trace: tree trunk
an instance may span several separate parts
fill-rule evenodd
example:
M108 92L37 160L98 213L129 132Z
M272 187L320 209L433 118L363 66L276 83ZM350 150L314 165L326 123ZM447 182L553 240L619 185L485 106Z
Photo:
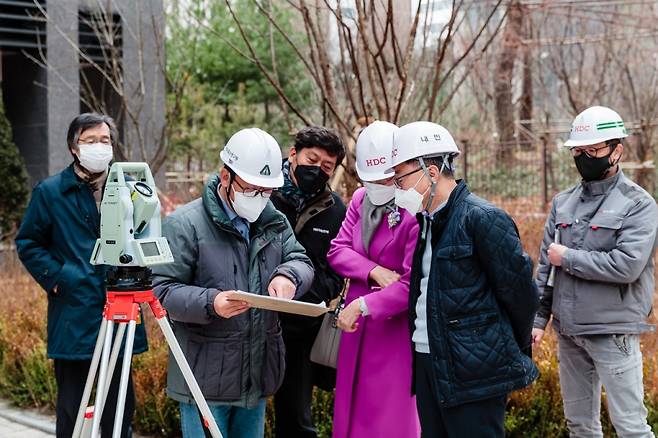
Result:
M522 149L526 150L530 150L534 148L534 144L533 125L532 121L533 115L533 87L532 64L532 57L531 48L524 44L523 50L522 81L522 92L520 100L519 116L520 124L520 128L519 137ZM522 19L525 19L525 35L526 39L531 39L533 35L532 36L531 20L527 18L527 10L522 10Z
M652 160L651 137L652 139L651 127L646 125L641 127L641 132L638 137L637 152L637 162L642 163ZM636 170L635 175L635 182L651 194L654 194L654 169L646 168Z
M513 158L515 139L515 112L512 98L514 65L521 39L523 17L520 2L516 0L510 3L506 22L503 34L502 49L495 71L495 91L494 96L495 114L498 137L497 161L499 165L508 165Z

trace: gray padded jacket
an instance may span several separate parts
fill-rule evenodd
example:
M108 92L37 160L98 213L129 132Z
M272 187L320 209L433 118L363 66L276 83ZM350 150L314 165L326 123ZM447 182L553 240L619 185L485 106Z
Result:
M534 327L544 329L552 315L555 328L561 333L568 335L614 334L629 334L655 330L646 321L652 310L654 283L654 255L658 217L656 202L646 191L630 180L619 170L615 175L602 181L584 182L555 196L547 222L541 247L536 281L540 292L540 309L535 319ZM562 267L557 269L553 288L547 285L551 265L547 256L547 248L554 240L556 227L560 227L560 242L569 248L563 256Z

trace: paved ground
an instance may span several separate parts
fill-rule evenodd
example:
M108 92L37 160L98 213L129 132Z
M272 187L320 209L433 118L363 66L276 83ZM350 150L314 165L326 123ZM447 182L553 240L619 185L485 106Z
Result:
M55 425L53 418L30 411L24 411L10 406L6 401L0 401L0 438L50 438L54 437Z
M45 415L32 410L23 410L15 407L5 400L0 399L0 438L55 438L55 420L54 415ZM149 438L138 434L133 433L133 438Z
M55 436L55 435L43 432L37 429L19 424L2 417L0 417L0 437L5 438L50 438Z

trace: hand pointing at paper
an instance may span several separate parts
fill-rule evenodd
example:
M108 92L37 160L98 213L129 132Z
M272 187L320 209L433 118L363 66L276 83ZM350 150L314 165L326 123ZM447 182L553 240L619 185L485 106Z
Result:
M268 287L268 292L270 296L275 297L288 299L292 299L294 297L296 290L296 286L291 280L286 277L282 275L276 275L271 281Z

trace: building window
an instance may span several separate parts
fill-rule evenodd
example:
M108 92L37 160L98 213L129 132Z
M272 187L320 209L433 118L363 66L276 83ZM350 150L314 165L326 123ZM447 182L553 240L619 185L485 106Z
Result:
M40 46L45 48L46 32L46 26L45 19L38 6L31 0L0 0L0 48L5 49L38 49ZM45 0L40 0L39 3L45 10Z
M81 10L78 15L79 23L79 34L78 39L80 59L80 107L82 112L95 111L111 116L116 120L121 139L122 125L122 98L115 90L116 86L123 87L123 77L122 54L123 48L121 19L120 15L99 10Z

